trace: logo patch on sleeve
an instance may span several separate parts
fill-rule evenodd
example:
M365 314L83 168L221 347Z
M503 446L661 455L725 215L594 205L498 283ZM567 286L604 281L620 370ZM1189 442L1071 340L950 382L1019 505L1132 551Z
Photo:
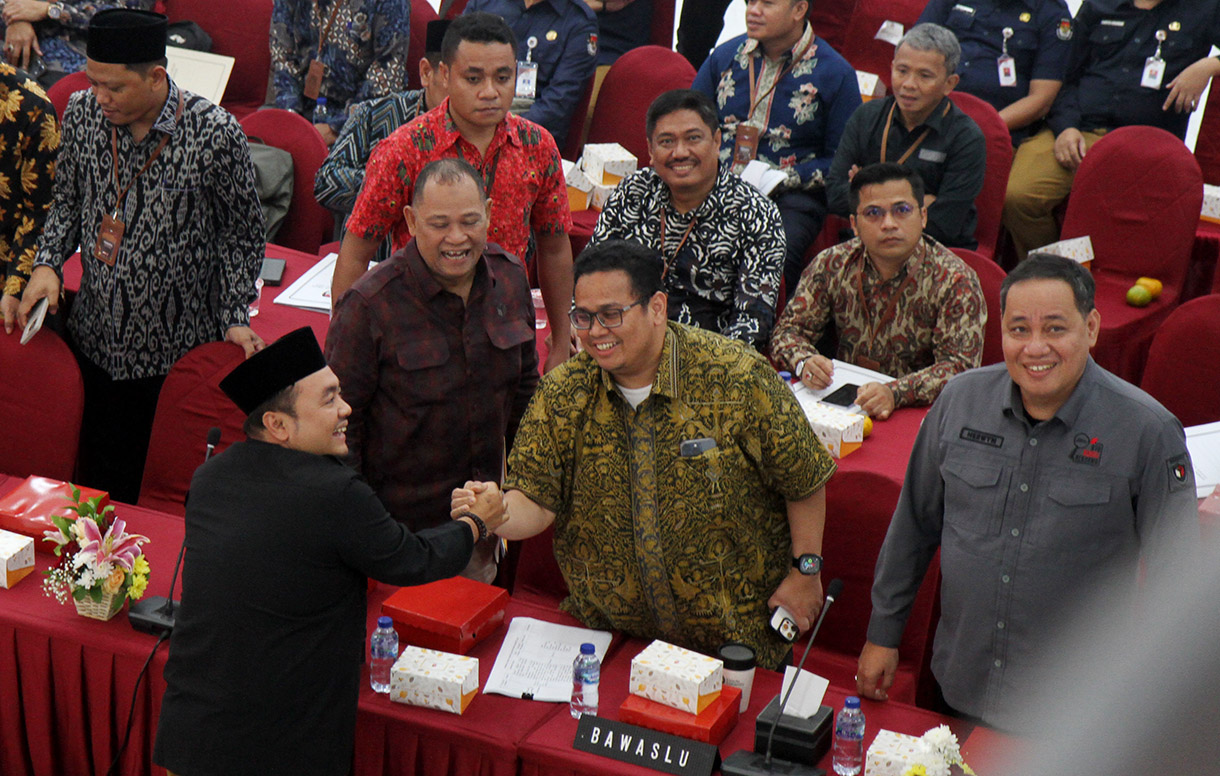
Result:
M1188 452L1169 458L1166 463L1169 475L1169 491L1174 492L1188 487L1194 489L1194 482L1193 471Z
M1002 447L1004 440L1002 436L964 427L961 431L959 435L961 439L997 448Z

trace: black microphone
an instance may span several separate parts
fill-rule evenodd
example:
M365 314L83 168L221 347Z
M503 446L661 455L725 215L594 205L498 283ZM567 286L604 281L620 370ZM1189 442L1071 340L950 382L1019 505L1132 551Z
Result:
M829 583L821 611L807 641L805 651L798 665L792 681L780 702L774 719L769 730L765 755L754 751L741 750L731 755L724 761L721 772L726 776L764 776L778 774L789 776L810 776L825 774L822 770L800 763L794 763L772 757L772 750L776 729L789 699L795 688L804 664L810 653L812 645L831 605L842 592L843 584L842 579L836 578Z
M174 612L178 604L172 599L184 554L186 542L185 535L180 548L167 597L154 596L131 604L128 614L129 622L135 630L156 635L172 632L174 625ZM204 463L208 461L215 448L220 443L221 431L219 427L211 427L207 433Z

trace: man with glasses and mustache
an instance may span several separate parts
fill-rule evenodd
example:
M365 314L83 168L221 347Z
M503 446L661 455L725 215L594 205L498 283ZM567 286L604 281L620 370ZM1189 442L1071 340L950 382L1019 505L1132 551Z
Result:
M870 416L884 421L897 407L932 403L951 376L980 365L987 312L977 276L962 260L922 231L928 222L922 181L916 172L894 163L877 163L857 171L850 184L851 224L858 237L821 252L804 271L795 293L777 323L771 342L772 356L813 390L830 385L834 365L815 348L830 324L838 334L837 358L897 377L888 383L867 383L859 388L856 401Z

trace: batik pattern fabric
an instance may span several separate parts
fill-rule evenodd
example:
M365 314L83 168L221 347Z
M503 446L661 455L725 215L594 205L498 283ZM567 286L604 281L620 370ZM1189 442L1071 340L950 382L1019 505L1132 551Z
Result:
M29 278L37 250L37 243L52 202L56 160L60 142L60 132L54 109L42 88L24 73L0 61L0 280L3 284L3 294L20 296Z

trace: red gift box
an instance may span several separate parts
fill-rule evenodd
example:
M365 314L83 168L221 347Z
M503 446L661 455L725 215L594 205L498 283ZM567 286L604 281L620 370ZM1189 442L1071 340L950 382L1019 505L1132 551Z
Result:
M735 724L739 716L741 689L724 684L718 698L697 715L635 695L629 695L619 708L620 721L718 746Z
M507 590L463 577L454 577L423 585L403 588L383 601L381 612L393 619L403 643L463 655L502 624L509 599Z
M68 508L73 502L71 485L61 481L44 477L30 476L19 486L0 498L0 528L34 538L36 551L50 554L54 552L56 544L44 541L44 531L57 530L51 519L52 515L76 517ZM107 492L80 486L82 500L100 496L99 513L109 504L109 496Z

